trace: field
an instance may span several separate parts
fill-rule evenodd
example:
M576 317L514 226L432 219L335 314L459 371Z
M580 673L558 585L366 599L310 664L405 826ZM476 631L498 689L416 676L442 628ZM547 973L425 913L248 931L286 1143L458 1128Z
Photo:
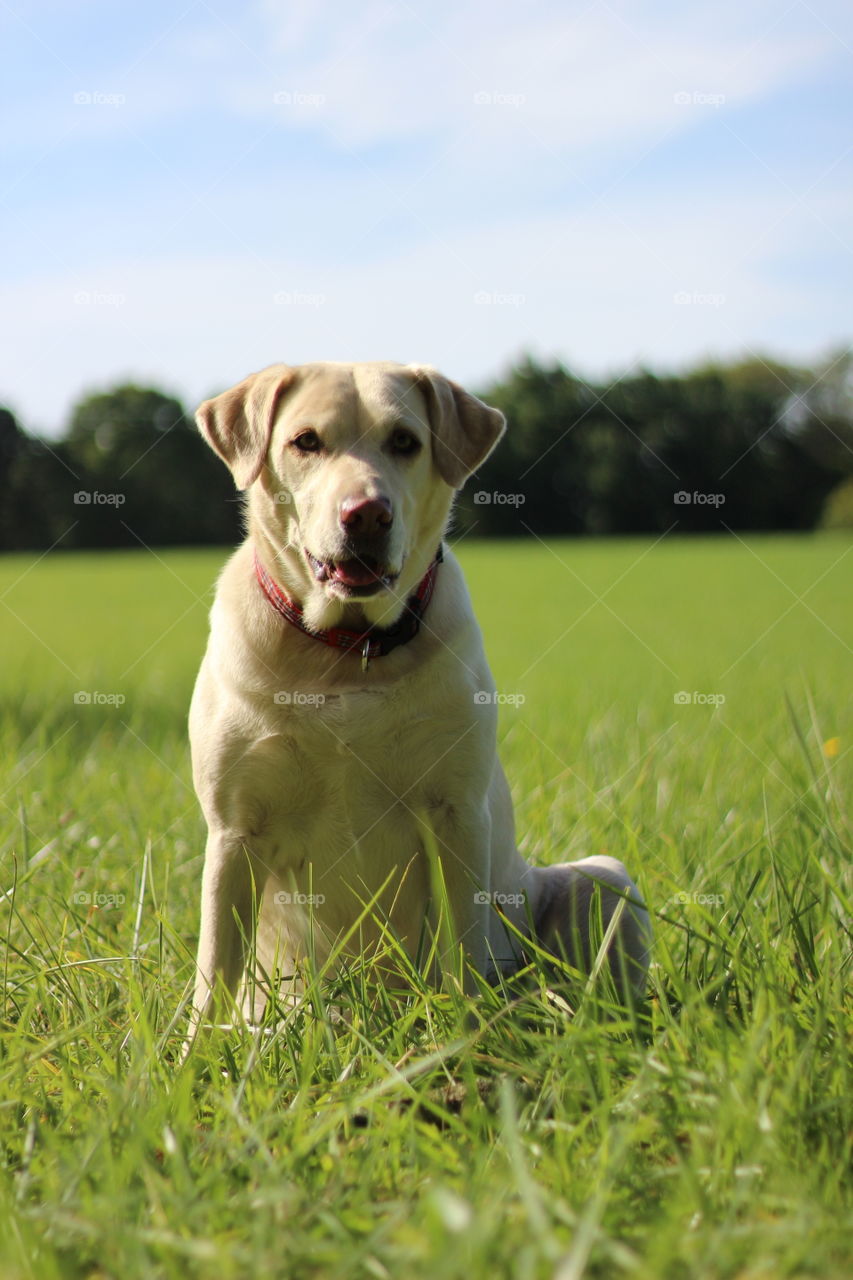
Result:
M516 800L519 838L528 858L541 863L603 851L624 858L654 911L656 946L647 1005L634 1015L608 1005L607 991L539 958L512 991L487 991L475 1002L453 992L379 992L355 969L333 989L318 980L310 1004L269 1035L234 1030L177 1064L197 931L203 827L191 788L185 718L221 552L10 557L1 562L0 887L4 944L0 1033L0 1277L21 1278L249 1277L639 1277L843 1277L853 1273L849 1175L853 1124L851 1053L850 829L844 806L851 793L853 597L849 540L826 537L460 545L503 704L500 747ZM343 1022L327 1012L330 995L350 1012Z

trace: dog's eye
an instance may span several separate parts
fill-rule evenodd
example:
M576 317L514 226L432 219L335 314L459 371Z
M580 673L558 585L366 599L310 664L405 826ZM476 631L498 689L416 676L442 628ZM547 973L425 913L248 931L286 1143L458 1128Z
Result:
M322 446L321 441L317 433L310 429L302 432L291 441L292 446L302 453L314 453L319 451Z
M401 456L409 456L418 452L421 447L420 441L413 433L404 428L396 428L389 438L389 445L392 452Z

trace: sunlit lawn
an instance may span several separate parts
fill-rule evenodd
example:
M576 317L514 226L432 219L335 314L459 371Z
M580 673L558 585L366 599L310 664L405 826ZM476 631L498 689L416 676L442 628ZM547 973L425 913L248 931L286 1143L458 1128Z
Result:
M264 1037L236 1031L176 1065L197 931L203 827L191 788L185 722L221 552L8 557L0 562L2 608L0 865L5 947L0 1055L0 1273L5 1277L456 1276L839 1277L851 1274L849 1180L853 1086L850 1069L850 746L853 730L851 542L830 537L463 544L459 547L501 694L501 750L516 800L518 835L527 856L540 863L601 851L624 858L656 914L656 950L648 1004L639 1019L618 1016L574 976L537 963L526 986L469 1002L451 995L377 993L354 972ZM330 995L350 1013L343 1022L325 1012Z

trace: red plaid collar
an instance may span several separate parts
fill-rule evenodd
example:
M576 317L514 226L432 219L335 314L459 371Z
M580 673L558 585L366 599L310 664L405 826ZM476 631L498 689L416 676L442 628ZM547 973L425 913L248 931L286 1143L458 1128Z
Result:
M344 628L333 628L317 631L309 629L304 623L302 607L287 596L264 568L255 551L254 556L255 571L260 586L269 602L283 618L304 633L330 646L347 651L360 651L363 671L367 669L370 659L388 654L397 647L409 642L419 631L422 618L433 592L439 564L444 559L441 544L435 558L413 594L409 597L402 615L391 628L374 627L362 632Z

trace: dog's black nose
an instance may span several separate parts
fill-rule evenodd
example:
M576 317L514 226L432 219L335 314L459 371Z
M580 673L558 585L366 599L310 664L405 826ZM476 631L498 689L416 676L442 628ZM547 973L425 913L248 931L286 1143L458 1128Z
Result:
M381 495L374 499L346 499L340 504L340 523L349 535L374 535L387 532L393 522L393 514L390 501L387 497Z

